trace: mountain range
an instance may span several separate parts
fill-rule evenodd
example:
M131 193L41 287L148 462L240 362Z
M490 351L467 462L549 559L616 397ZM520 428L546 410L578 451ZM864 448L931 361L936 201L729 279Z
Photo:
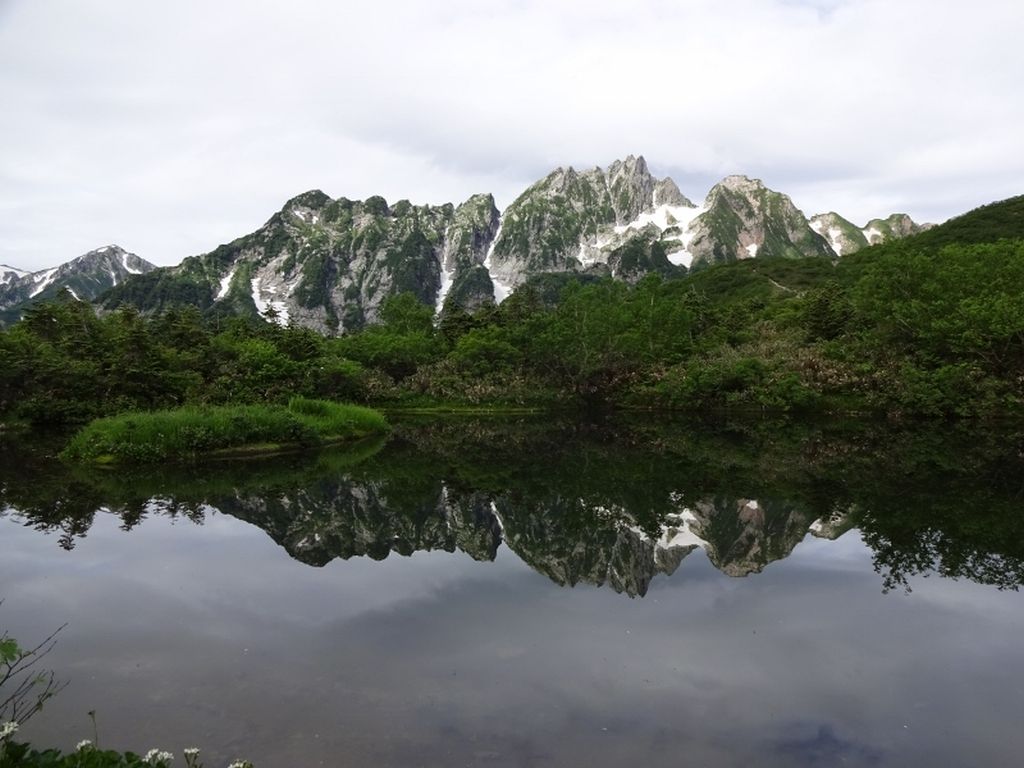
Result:
M106 246L53 269L28 274L0 265L0 322L15 320L27 305L67 288L76 299L98 302L107 311L129 303L148 313L179 304L193 304L206 313L260 316L329 333L351 332L375 321L387 297L408 291L440 313L456 305L470 312L489 302L500 302L531 277L549 272L613 277L632 282L652 272L667 276L748 258L839 258L876 243L917 233L927 228L898 213L859 227L833 211L806 218L787 195L768 188L759 180L733 174L713 186L699 206L686 197L671 178L654 178L643 157L629 156L602 169L558 168L529 187L501 212L490 194L477 194L460 204L416 205L404 200L389 205L381 196L363 200L333 199L317 189L292 198L259 229L202 255L187 257L178 266L157 268L116 246Z

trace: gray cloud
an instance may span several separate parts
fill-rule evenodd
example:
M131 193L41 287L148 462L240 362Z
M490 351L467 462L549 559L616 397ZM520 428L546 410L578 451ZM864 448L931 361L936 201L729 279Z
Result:
M969 5L951 0L742 0L644 1L577 0L359 4L323 0L147 3L124 0L0 0L0 143L0 261L35 269L115 241L158 263L170 264L256 228L291 195L316 186L334 196L408 198L421 202L459 201L478 191L493 191L502 205L555 165L593 166L633 152L644 154L656 172L671 174L693 199L726 173L747 172L788 193L807 214L832 208L857 221L903 209L919 219L940 220L982 203L1024 191L1024 100L1018 95L1024 69L1015 38L1024 24L1024 6L1015 0L980 0Z

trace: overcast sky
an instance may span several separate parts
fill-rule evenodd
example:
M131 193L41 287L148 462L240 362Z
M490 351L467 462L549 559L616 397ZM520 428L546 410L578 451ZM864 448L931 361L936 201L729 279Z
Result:
M35 270L114 241L157 264L171 264L258 228L288 198L311 187L355 199L375 194L422 203L459 202L475 192L492 191L501 207L557 165L600 166L631 153L644 155L656 175L669 175L696 201L723 175L745 172L790 195L806 214L835 209L856 222L902 210L919 220L939 221L988 201L1024 193L1024 0L477 0L358 2L311 0L0 0L0 262Z

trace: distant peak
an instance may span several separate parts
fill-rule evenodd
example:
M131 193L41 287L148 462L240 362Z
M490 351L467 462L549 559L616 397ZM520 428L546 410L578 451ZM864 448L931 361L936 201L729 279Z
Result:
M635 155L630 154L623 159L614 161L604 170L610 175L616 175L623 172L646 175L650 173L646 161L642 155Z
M655 206L662 205L667 205L689 207L696 207L693 202L684 196L673 179L668 176L656 183L653 192L653 203Z
M284 206L283 210L287 211L297 207L318 209L331 202L331 198L320 189L312 189L295 196L287 201Z
M765 186L761 179L753 178L740 174L733 174L723 178L719 185L729 189L762 188Z

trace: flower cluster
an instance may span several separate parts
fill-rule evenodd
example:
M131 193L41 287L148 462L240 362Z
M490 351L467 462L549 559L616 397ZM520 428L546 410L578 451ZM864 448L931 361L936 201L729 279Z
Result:
M14 721L10 721L0 725L0 741L4 741L17 732L18 728L18 723Z
M165 766L173 760L173 755L168 752L156 749L152 749L144 756L144 762L145 762L152 766Z
M87 739L79 742L76 746L76 751L80 751L79 752L90 749L93 747L92 741Z

